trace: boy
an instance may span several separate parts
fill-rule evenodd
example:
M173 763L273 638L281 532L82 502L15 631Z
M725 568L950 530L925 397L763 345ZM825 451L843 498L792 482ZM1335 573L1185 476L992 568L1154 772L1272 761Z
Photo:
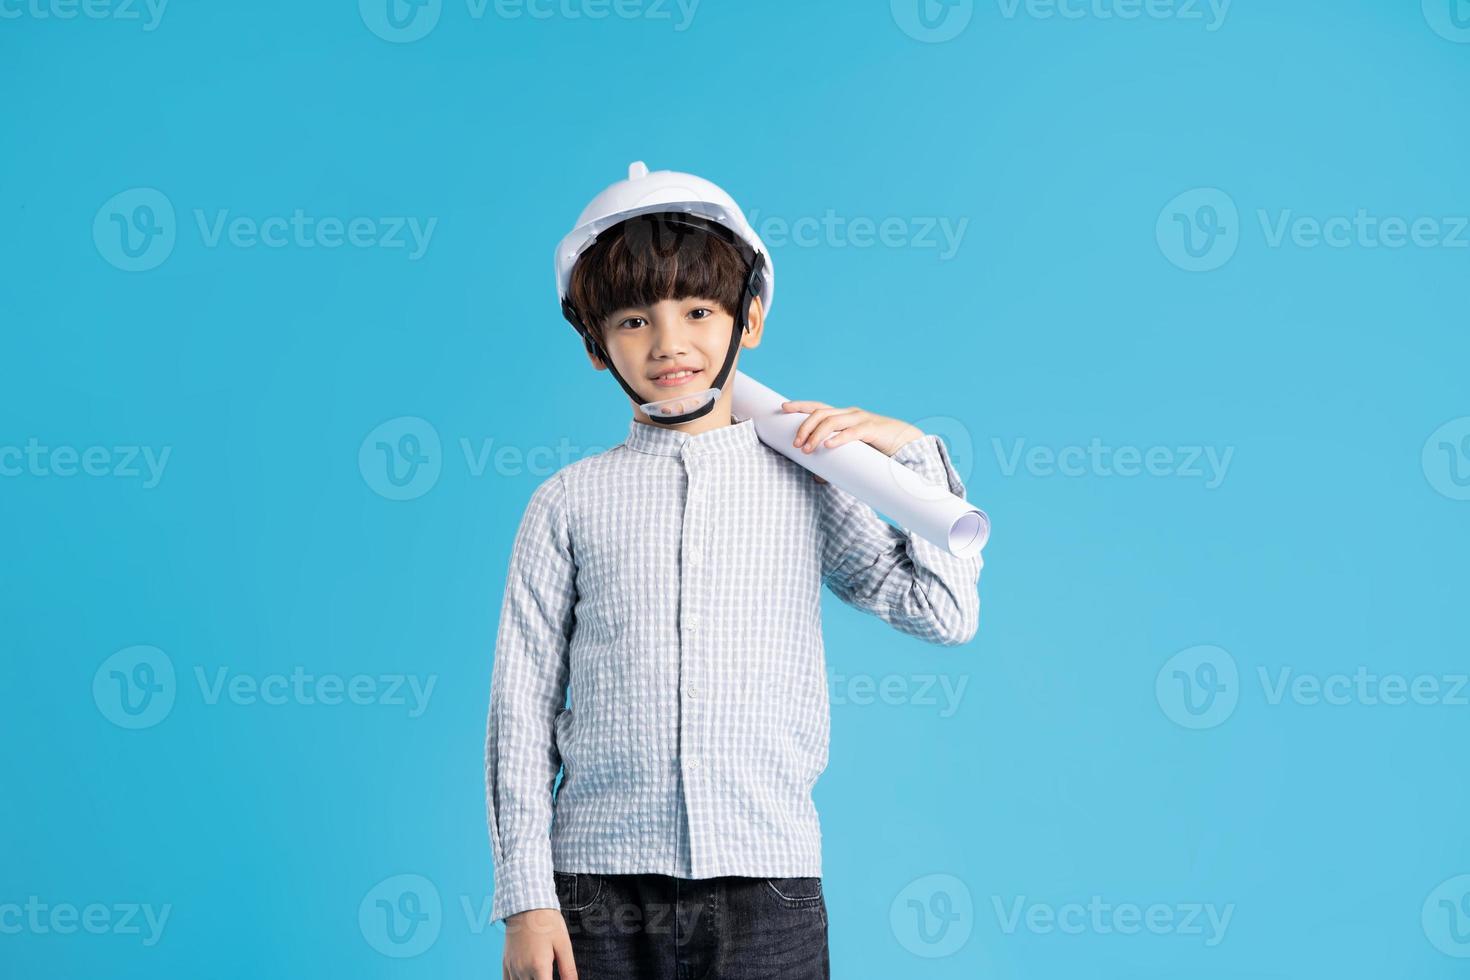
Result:
M506 918L505 978L693 978L828 978L828 918L821 883L819 823L810 793L828 757L829 707L820 617L820 585L902 631L945 646L970 641L978 625L980 557L963 559L881 520L871 508L758 441L752 420L732 418L730 381L740 350L759 346L774 289L768 254L732 199L709 181L636 165L586 209L556 255L563 312L582 336L594 369L611 371L634 407L626 441L561 469L533 491L513 546L494 659L486 754L488 818L496 880L491 921ZM965 491L941 440L899 420L811 401L792 401L783 409L807 414L794 441L805 453L858 438L961 497Z

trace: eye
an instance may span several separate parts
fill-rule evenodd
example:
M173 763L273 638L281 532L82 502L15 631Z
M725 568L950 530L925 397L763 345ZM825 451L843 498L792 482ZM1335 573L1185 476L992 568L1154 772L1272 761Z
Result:
M689 315L697 319L705 319L713 315L713 312L707 308L700 307L690 311ZM705 314L702 316L698 315L700 314Z
M617 327L621 328L628 327L630 324L635 325L641 325L644 321L642 317L635 316L626 318L619 323Z

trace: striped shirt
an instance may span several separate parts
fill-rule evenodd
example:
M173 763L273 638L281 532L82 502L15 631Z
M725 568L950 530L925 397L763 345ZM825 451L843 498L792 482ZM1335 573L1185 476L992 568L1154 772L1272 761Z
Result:
M487 812L496 879L491 922L530 908L559 909L553 872L658 873L688 878L739 875L770 877L821 876L820 827L810 792L828 760L829 706L820 609L821 586L905 633L944 646L966 643L978 629L980 557L961 558L880 518L872 508L760 442L750 419L694 435L633 419L625 442L564 467L534 490L513 543L494 656L486 745ZM963 498L965 490L941 439L928 433L902 446L893 459Z

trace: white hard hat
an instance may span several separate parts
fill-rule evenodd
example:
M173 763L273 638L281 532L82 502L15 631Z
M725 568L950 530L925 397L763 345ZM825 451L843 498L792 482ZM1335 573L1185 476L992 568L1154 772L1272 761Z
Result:
M769 315L774 289L774 272L770 254L732 197L716 185L695 175L667 170L650 172L642 160L629 165L627 179L616 182L597 195L581 213L573 230L562 239L556 250L555 267L559 299L567 300L572 270L577 260L592 244L600 233L631 217L646 213L682 212L710 219L728 229L764 258L760 296L764 313Z

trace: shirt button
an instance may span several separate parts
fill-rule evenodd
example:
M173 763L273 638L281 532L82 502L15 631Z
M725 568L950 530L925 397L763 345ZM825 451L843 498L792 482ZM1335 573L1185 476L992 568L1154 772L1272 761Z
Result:
M700 765L699 760L695 759L690 759L687 764L687 767L692 771L697 770Z
M692 698L698 698L700 690L696 685L691 685L686 688L687 695Z
M697 629L699 624L699 618L696 616L689 616L686 620L686 626L688 630L693 631Z

